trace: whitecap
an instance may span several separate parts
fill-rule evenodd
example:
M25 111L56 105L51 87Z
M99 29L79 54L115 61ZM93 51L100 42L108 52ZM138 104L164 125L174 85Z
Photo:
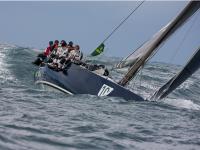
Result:
M163 102L176 107L181 108L195 110L200 110L200 105L196 104L191 100L181 99L174 99L166 98Z

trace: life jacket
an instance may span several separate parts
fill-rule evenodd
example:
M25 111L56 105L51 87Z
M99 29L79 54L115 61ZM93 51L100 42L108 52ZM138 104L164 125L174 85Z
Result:
M72 50L75 50L75 47L71 46L68 46L68 50L69 54Z
M53 49L58 49L59 45L58 47L58 44L54 44L53 47Z
M53 50L51 46L49 46L45 49L44 54L46 56L48 56L51 52Z
M67 47L58 47L56 55L57 54L60 58L62 56L66 56L68 54Z
M81 60L83 56L83 54L78 50L71 50L69 53L68 57L73 59L74 60Z

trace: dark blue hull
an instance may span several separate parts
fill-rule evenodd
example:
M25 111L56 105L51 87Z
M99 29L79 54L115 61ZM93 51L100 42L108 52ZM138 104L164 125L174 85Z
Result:
M121 86L114 82L110 80L96 74L78 65L72 64L69 68L65 74L61 71L58 72L51 69L46 66L42 67L39 68L39 70L36 74L36 83L41 83L46 84L67 93L72 94L86 94L102 96L106 96L119 97L129 100L143 101L144 100L141 96L137 95Z

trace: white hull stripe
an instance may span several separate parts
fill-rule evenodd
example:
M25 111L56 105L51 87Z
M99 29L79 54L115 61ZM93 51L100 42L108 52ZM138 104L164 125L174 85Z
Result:
M34 83L39 84L45 84L55 88L63 92L68 94L72 95L74 94L70 92L52 83L45 81L37 81Z

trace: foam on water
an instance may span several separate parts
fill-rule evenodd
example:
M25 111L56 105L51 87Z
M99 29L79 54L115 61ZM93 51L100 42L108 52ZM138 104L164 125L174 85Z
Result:
M181 99L175 99L165 98L167 99L163 100L164 103L174 106L178 108L190 109L189 110L191 109L194 110L200 110L200 105L196 104L191 100Z
M190 79L187 80L178 87L177 89L183 89L184 90L189 89L194 85L194 81L193 81Z

